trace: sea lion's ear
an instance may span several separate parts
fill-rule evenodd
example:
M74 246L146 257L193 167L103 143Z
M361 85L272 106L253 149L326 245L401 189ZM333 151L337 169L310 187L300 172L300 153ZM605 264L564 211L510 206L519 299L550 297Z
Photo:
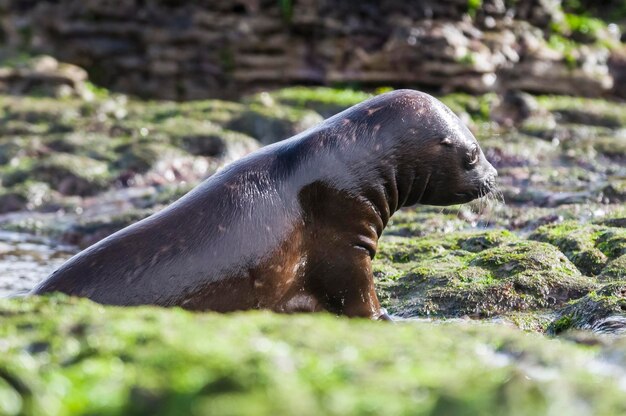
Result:
M444 138L440 139L440 144L443 145L448 146L452 146L452 140L448 137L442 137Z

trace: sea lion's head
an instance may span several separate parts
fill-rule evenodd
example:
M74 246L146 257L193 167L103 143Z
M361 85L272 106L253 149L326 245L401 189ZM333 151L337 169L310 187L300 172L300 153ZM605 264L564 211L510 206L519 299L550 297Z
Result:
M404 99L403 111L412 112L402 120L409 120L408 139L416 146L415 159L417 176L411 193L413 197L411 202L432 205L448 205L465 203L488 194L494 190L497 171L486 159L476 139L460 119L444 104L430 95L415 91L407 91L410 97Z

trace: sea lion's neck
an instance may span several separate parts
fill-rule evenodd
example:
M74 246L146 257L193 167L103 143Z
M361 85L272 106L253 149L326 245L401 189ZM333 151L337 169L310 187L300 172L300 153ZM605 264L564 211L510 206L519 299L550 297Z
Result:
M431 178L431 167L424 164L420 160L429 149L418 148L419 144L414 141L403 142L402 140L394 140L382 145L385 151L373 154L368 161L373 168L367 170L371 175L365 178L362 187L369 190L365 195L380 211L383 222L386 224L390 216L402 207L415 205L423 199Z

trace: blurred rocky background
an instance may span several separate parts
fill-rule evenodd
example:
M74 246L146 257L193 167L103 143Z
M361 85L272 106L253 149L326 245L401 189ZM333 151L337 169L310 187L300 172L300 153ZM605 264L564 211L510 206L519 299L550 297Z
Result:
M599 2L584 0L487 0L386 0L382 1L284 0L206 0L193 2L128 0L112 1L86 0L22 1L3 0L0 4L0 40L14 50L49 54L64 62L85 67L94 83L117 91L145 97L183 100L205 98L235 98L252 91L295 84L410 87L421 86L448 92L457 90L475 93L519 89L537 93L554 93L593 96L626 96L626 63L621 33L626 6L618 0Z

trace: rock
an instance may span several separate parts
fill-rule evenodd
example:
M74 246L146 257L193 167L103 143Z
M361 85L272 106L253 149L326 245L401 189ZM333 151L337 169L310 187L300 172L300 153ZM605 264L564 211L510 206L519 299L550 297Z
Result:
M605 281L618 280L626 281L626 254L625 254L611 260L603 269L599 277L600 278Z
M63 153L56 153L48 156L35 164L32 169L32 177L40 181L48 183L50 187L64 195L75 195L84 196L93 195L103 190L109 184L110 178L107 165L103 162L91 158Z
M189 313L179 309L106 307L83 300L58 296L51 298L34 297L0 301L0 334L4 347L0 367L5 382L0 383L0 411L5 414L38 415L53 410L59 414L188 414L195 411L201 414L312 415L413 414L579 414L581 408L593 414L623 414L626 410L619 381L623 375L625 343L620 339L600 341L593 348L570 342L560 342L501 325L451 322L435 326L432 322L402 322L397 325L382 325L376 322L341 319L326 314L286 315L262 313L218 314ZM405 393L415 391L425 393L416 395ZM62 380L64 389L56 388Z
M190 182L195 183L215 172L220 163L225 162L219 159L212 164L204 158L191 155L174 146L168 144L155 142L149 140L127 143L116 149L122 154L113 166L119 171L117 179L123 186L159 186L175 182Z
M532 240L548 242L556 246L579 268L582 273L589 275L597 275L601 273L608 261L626 253L626 232L620 228L605 227L597 225L582 225L573 221L560 224L553 224L540 227L528 237Z
M81 96L86 92L87 71L75 65L64 63L60 63L54 58L50 56L40 56L20 62L17 66L0 68L0 93L9 94L29 94L33 93L55 97L67 95L74 95Z
M609 63L609 69L614 79L613 88L612 93L616 96L622 98L626 98L626 52L622 51L618 53L612 54Z
M249 108L240 115L235 117L227 124L227 128L244 133L256 139L263 144L270 144L290 137L318 124L323 121L322 117L318 114L309 110L298 110L293 108L277 105L267 107L262 105L252 104Z
M537 102L532 95L519 91L511 90L507 90L502 96L491 112L491 118L498 123L509 127L516 126L529 118L538 111L539 107Z
M249 98L249 102L257 102L268 107L277 104L313 110L325 118L327 118L350 107L370 98L372 95L368 93L360 91L348 89L341 89L322 87L289 87L270 92L263 92Z
M523 0L512 2L499 0L438 2L431 0L408 4L400 1L340 8L330 0L294 2L244 2L233 7L227 0L218 0L188 7L169 2L154 4L138 2L124 5L125 12L113 11L109 5L92 3L87 7L78 6L69 0L26 3L4 2L1 27L5 43L18 50L44 51L68 62L86 67L94 81L115 90L142 96L184 100L212 97L229 98L273 87L300 85L360 84L364 86L430 86L443 91L467 91L477 93L515 89L539 92L601 96L606 93L623 94L624 48L613 28L596 19L563 13L560 0Z
M154 213L154 210L148 209L127 212L121 215L113 216L104 216L99 218L95 218L79 222L73 225L68 229L64 231L60 238L63 243L74 245L83 248L89 247L104 238L123 228L144 218Z
M217 158L220 157L227 157L230 159L237 159L255 150L259 147L259 143L252 138L246 135L226 129L215 123L204 121L199 122L195 120L187 118L171 118L151 129L153 134L165 134L171 143L194 155Z
M564 255L551 245L529 241L511 241L512 237L507 236L490 244L475 244L484 238L465 241L464 246L478 252L465 251L454 244L454 239L442 246L422 244L417 240L408 246L412 248L408 253L388 246L381 247L383 253L395 253L388 257L396 263L382 261L374 266L375 274L383 279L380 284L384 302L393 313L406 317L430 315L450 317L467 315L477 317L487 317L513 311L535 310L561 304L584 295L593 287L593 281L583 276Z
M36 209L49 202L54 198L48 183L27 181L27 182L14 186L9 189L3 189L0 193L0 213L5 213L9 212Z
M608 203L621 203L626 202L626 180L616 179L612 181L602 189L602 199Z
M614 116L602 114L598 114L584 110L568 109L555 109L553 112L557 118L561 123L571 123L603 127L612 128L617 128L621 126L621 121Z
M560 310L557 317L548 328L550 332L558 334L567 330L576 329L583 329L601 333L620 334L626 333L626 282L622 281L606 285L596 291L592 292L580 299L572 302Z

